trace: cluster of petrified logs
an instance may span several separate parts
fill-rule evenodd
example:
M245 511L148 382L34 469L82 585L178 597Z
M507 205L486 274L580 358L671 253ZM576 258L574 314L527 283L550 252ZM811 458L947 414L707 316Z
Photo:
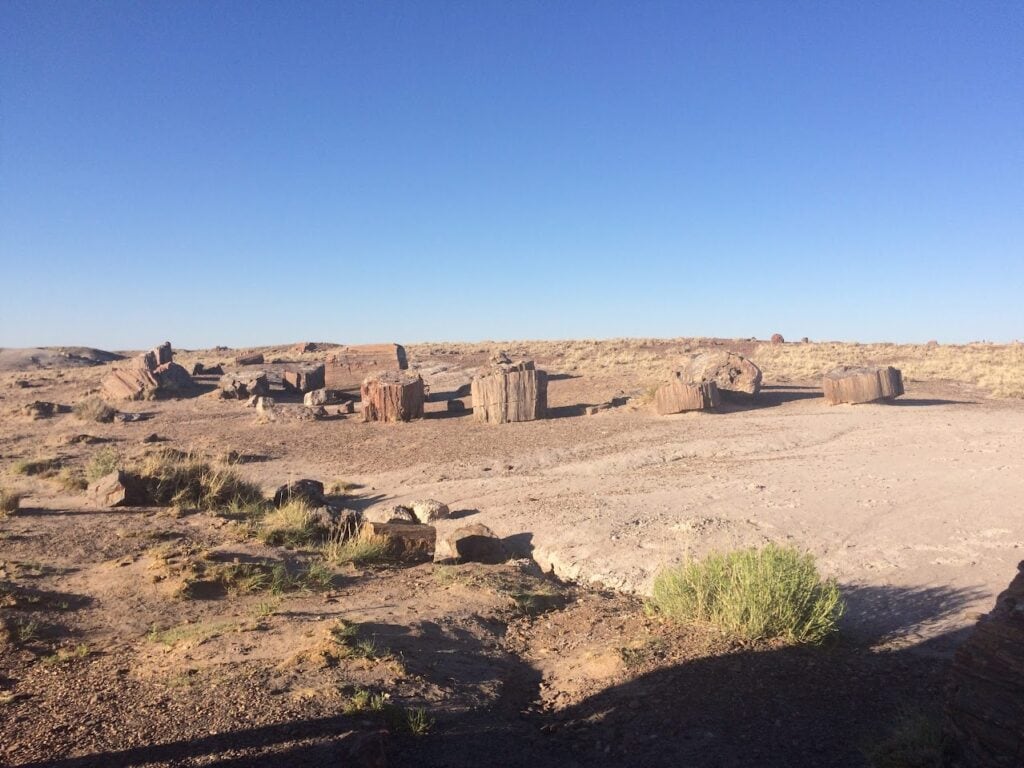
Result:
M157 347L135 358L126 366L114 369L102 379L101 387L104 397L113 400L136 400L149 399L162 394L175 393L193 386L193 380L187 371L180 365L173 361L173 352L170 342L165 342Z

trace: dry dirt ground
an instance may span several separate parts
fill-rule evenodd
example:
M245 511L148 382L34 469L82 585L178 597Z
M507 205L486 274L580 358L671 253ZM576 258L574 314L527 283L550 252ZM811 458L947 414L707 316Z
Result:
M148 417L140 422L96 424L65 414L34 421L19 414L32 399L73 405L95 389L107 366L30 365L0 373L0 484L27 493L17 514L0 521L0 611L9 635L0 652L0 763L12 765L376 765L616 765L860 765L903 713L935 708L951 649L1012 576L1024 542L1024 400L991 398L974 380L909 380L906 396L892 404L827 407L814 380L774 372L758 405L660 418L644 400L666 363L695 344L673 342L627 345L589 366L585 348L516 344L511 352L534 357L551 373L549 420L493 427L446 409L444 401L492 351L487 345L424 345L408 348L434 393L425 420L399 425L364 424L356 416L313 422L258 423L253 410L209 395L214 379L203 379L195 397L119 405ZM55 480L17 475L17 461L49 458L74 469L104 448L137 457L152 432L167 446L217 456L236 450L248 457L234 469L268 490L301 476L348 484L350 507L436 497L457 512L439 531L471 521L487 524L522 556L505 565L335 567L326 583L271 592L175 594L175 559L202 550L220 562L269 562L301 573L318 553L258 545L238 522L213 513L149 508L97 509ZM770 541L790 543L814 552L824 574L838 578L849 605L838 640L819 650L737 645L705 629L668 625L645 613L641 599L657 569L682 557ZM388 697L381 711L353 711L352 700L370 693ZM584 416L584 408L623 393L633 398L625 405ZM230 361L229 351L180 354L183 363ZM404 723L421 708L430 724L414 735ZM757 346L731 343L757 360ZM105 442L72 442L83 433Z

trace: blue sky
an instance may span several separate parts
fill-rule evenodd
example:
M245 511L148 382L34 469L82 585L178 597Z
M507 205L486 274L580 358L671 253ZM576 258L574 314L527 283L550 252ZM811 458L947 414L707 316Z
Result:
M181 347L282 343L303 339L345 342L700 335L908 341L1024 338L1024 4L1017 2L408 2L3 2L0 17L0 346L71 344L136 349L168 338Z

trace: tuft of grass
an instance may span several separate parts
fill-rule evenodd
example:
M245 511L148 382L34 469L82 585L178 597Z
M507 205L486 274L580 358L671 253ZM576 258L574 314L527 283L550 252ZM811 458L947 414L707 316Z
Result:
M322 555L327 562L338 564L351 564L357 566L362 566L387 563L391 560L390 547L388 541L383 537L369 537L345 538L344 533L339 531L331 534L321 548Z
M45 666L54 666L66 663L73 660L87 658L91 652L88 644L80 644L72 648L60 648L54 653L41 659L41 663Z
M15 513L18 509L22 497L20 493L0 488L0 517Z
M154 624L146 638L151 642L161 644L171 647L186 641L198 645L227 633L239 630L239 625L233 622L207 623L187 623L161 630Z
M209 510L256 505L263 501L262 490L254 484L243 480L232 470L214 466L193 453L183 453L169 448L148 453L142 460L138 471L154 504Z
M417 737L427 735L435 722L423 708L407 709L390 701L390 695L384 692L375 693L367 689L358 689L352 695L343 708L343 714L350 715L376 716L384 720L392 730L405 732Z
M316 538L317 528L314 523L310 506L301 499L293 499L282 506L267 513L260 522L257 535L260 540L271 546L280 546L297 547L309 544Z
M650 605L668 618L678 621L707 623L747 641L778 639L794 643L820 643L834 631L844 608L835 580L823 580L817 570L813 556L793 548L770 544L762 548L712 554L700 561L693 561L660 572L655 579Z
M16 474L46 478L50 478L55 477L63 466L61 459L54 457L30 460L26 459L15 462L12 466L12 471Z
M73 407L73 413L79 418L85 421L90 421L102 423L109 423L113 421L117 414L117 410L110 406L100 398L94 396L79 402Z
M93 453L88 462L85 469L85 477L90 483L108 475L118 469L121 460L117 451L110 447L104 447Z
M872 768L939 768L944 765L944 746L940 717L919 713L901 715L890 734L868 750L866 755Z

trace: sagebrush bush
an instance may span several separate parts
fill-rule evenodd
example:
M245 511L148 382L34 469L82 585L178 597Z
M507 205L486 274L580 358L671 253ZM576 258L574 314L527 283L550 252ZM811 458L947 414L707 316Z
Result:
M108 423L113 421L117 414L117 410L112 407L98 397L91 397L79 402L73 408L74 414L83 420L104 423Z
M712 554L699 561L691 561L677 567L663 570L656 577L650 602L656 610L675 620L708 623L744 640L780 639L796 643L819 643L834 631L844 608L835 580L822 580L817 570L813 556L793 548L770 544L762 548Z

